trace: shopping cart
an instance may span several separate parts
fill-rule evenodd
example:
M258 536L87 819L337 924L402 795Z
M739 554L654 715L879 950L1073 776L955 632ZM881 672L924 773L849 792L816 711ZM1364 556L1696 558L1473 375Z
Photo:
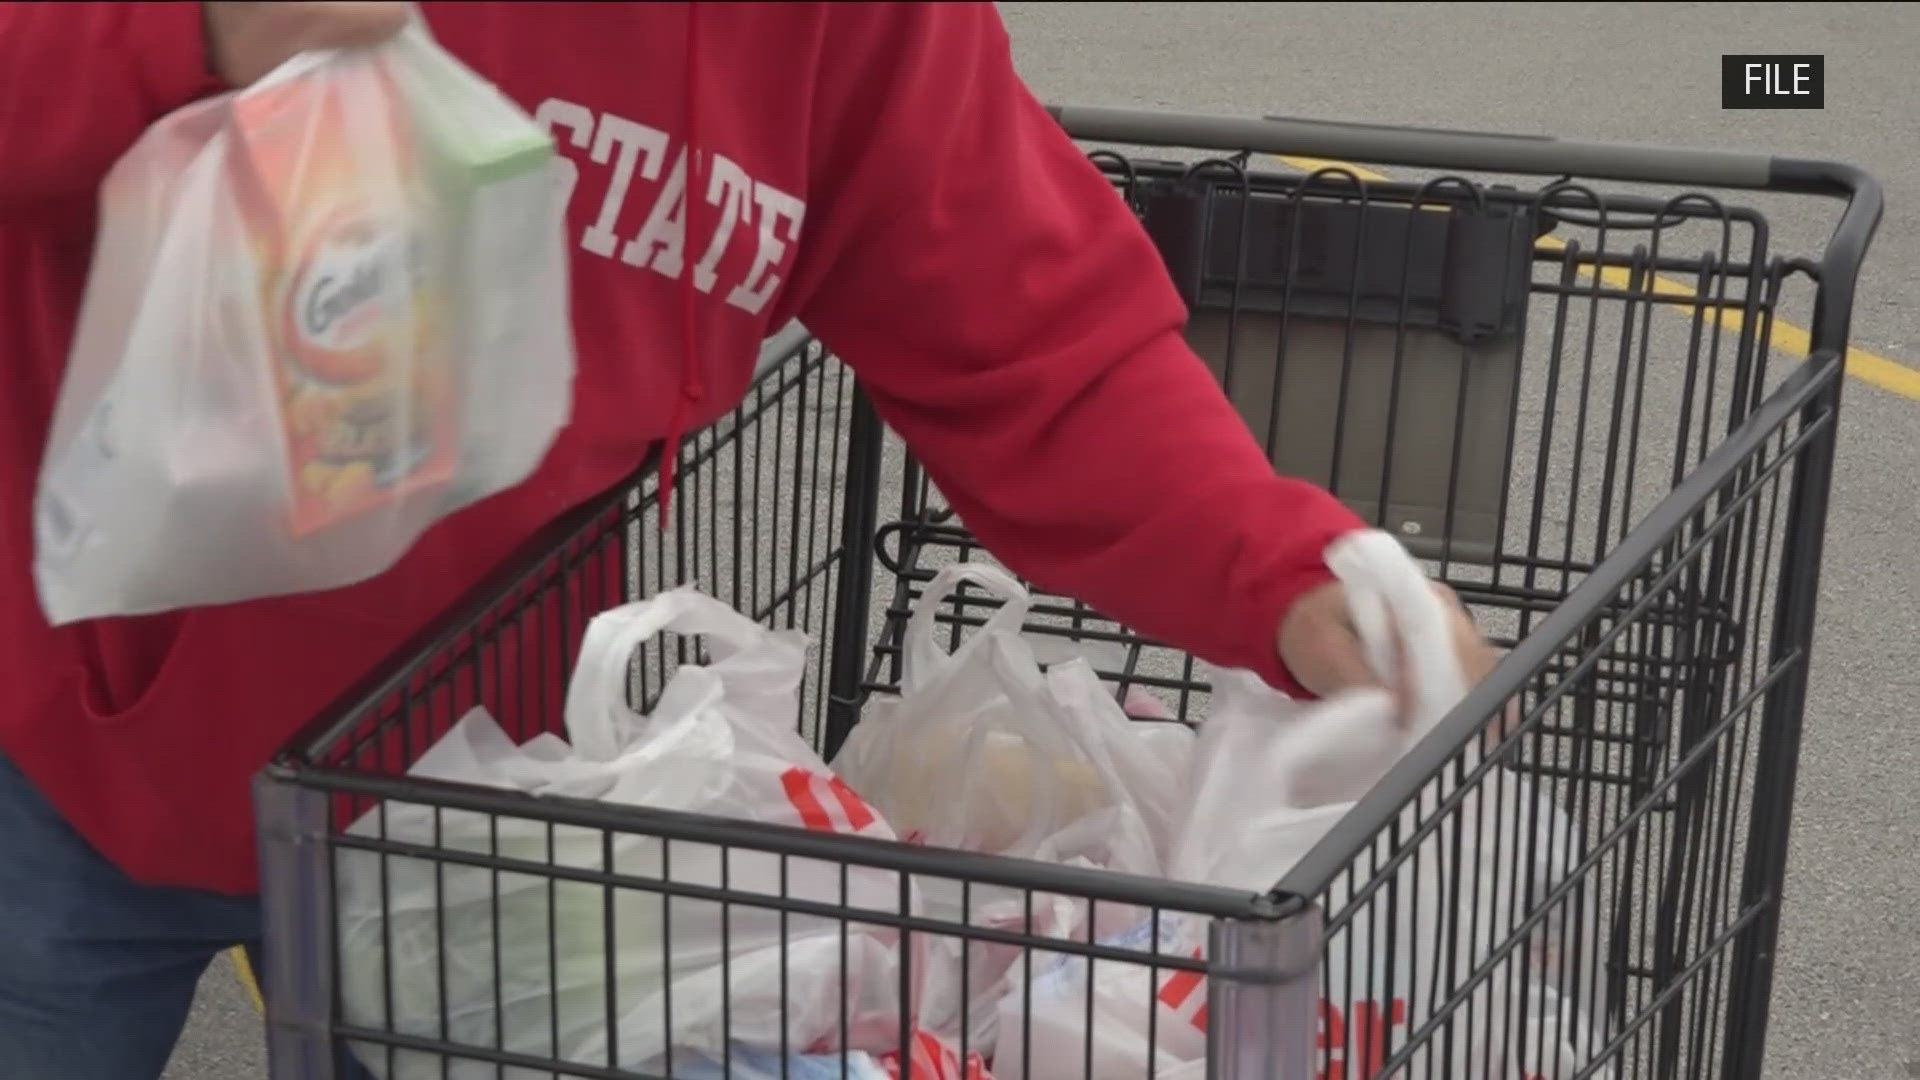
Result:
M1507 659L1272 889L1259 895L702 817L419 781L404 771L465 709L480 703L519 737L558 728L569 655L595 612L690 580L761 621L806 630L815 643L798 726L830 755L873 695L896 688L905 615L940 565L987 557L824 346L800 333L779 344L742 406L683 447L670 527L660 530L652 467L552 528L278 756L257 785L268 924L265 965L273 1075L280 1080L333 1077L343 1041L388 1075L406 1061L434 1076L647 1076L610 1041L589 1059L462 1035L448 1025L349 1020L340 995L335 874L345 857L523 880L893 927L911 934L1017 947L1032 971L1064 957L1153 968L1162 1002L1205 1010L1207 1076L1235 1079L1461 1074L1451 1048L1481 1033L1513 1047L1545 1039L1509 988L1549 927L1576 964L1555 989L1594 1024L1578 1062L1553 1076L1758 1077L1765 1034L1849 318L1857 272L1881 211L1879 187L1853 168L1813 161L1277 119L1249 120L1068 108L1055 111L1147 226L1193 313L1188 335L1282 471L1321 481L1379 526L1395 532L1470 604ZM347 827L385 802L592 833L653 838L666 852L716 847L1002 889L1151 911L1152 941L1090 941L884 910L842 908L659 873L440 848ZM1134 634L1068 597L1035 603L1030 630L1105 644L1102 676L1129 703L1146 693L1184 718L1206 715L1206 665ZM1563 812L1557 835L1528 834L1527 854L1461 867L1444 839L1500 776L1527 776ZM1508 890L1500 920L1442 916L1423 940L1399 939L1403 872L1420 867ZM1778 255L1763 213L1696 189L1840 197L1846 205L1817 259ZM634 665L633 697L642 708L700 643L676 639ZM1420 986L1386 986L1396 949L1460 956ZM963 587L942 610L955 641L980 625L997 600ZM993 1062L1001 1076L1094 1076L1092 1035L1081 1062ZM1160 947L1159 926L1204 919L1205 958ZM1539 848L1561 852L1556 878L1543 883L1528 867ZM1390 181L1337 161L1416 169ZM1810 334L1783 322L1808 310ZM1493 723L1515 701L1519 723Z

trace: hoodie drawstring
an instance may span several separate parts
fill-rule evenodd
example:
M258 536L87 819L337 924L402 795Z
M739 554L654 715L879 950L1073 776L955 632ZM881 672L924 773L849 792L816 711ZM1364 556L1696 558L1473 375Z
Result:
M698 108L701 55L699 47L697 3L687 3L684 136L686 167L683 187L681 293L682 334L678 384L668 426L659 474L660 527L663 532L668 526L681 443L693 408L704 400L705 392L701 373L694 263L694 237L701 235L695 226L695 214L705 197L700 168Z

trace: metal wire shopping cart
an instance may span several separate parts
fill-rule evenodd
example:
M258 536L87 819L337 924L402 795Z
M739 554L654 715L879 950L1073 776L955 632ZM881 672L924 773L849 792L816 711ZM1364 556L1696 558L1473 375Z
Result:
M1555 990L1595 1028L1559 1076L1759 1076L1849 318L1857 271L1882 209L1877 185L1848 167L1781 158L1279 120L1241 120L1070 108L1055 111L1145 223L1192 310L1189 337L1282 470L1321 481L1431 564L1511 650L1503 664L1269 892L1253 894L590 802L530 797L406 778L406 768L469 707L481 703L521 738L558 727L567 664L587 619L602 609L691 580L760 621L807 630L816 646L798 725L831 754L872 695L896 688L905 615L939 565L987 556L866 406L852 378L817 341L789 338L735 413L684 447L670 531L659 531L652 468L560 523L279 755L257 786L269 926L265 977L275 1078L332 1078L344 1039L393 1076L397 1054L434 1075L639 1077L611 1048L588 1061L456 1036L444 1020L428 1029L346 1019L340 995L335 873L346 856L585 889L861 923L1018 949L1035 969L1064 956L1151 968L1162 1004L1203 1007L1209 1077L1461 1076L1452 1047L1481 1033L1513 1047L1545 1038L1509 977L1543 946L1583 958ZM1012 890L1151 911L1150 941L1091 941L939 920L914 911L839 908L657 873L409 843L347 826L386 801L601 836L648 836L670 851L716 847ZM1110 644L1104 679L1197 720L1208 707L1207 668L1058 596L1035 604L1030 630ZM1559 834L1528 833L1526 854L1465 867L1444 842L1502 776L1528 776L1561 810ZM1766 216L1696 188L1842 197L1846 207L1817 259L1777 255ZM1419 941L1399 936L1408 870L1493 883L1510 894L1500 921L1441 916ZM682 639L635 666L633 696L642 705L699 646ZM1386 985L1396 949L1457 955L1422 986ZM1426 169L1397 183L1335 165L1290 172L1268 153ZM1809 305L1813 322L1804 362L1777 353L1774 318ZM962 588L942 616L956 640L983 622L996 600ZM1095 1076L1091 998L1085 1064L991 1063L1001 1075ZM1202 956L1161 948L1159 927L1197 918L1209 926ZM1536 847L1563 853L1551 881L1528 872ZM1517 699L1522 720L1502 731L1491 720ZM1612 180L1634 190L1603 193L1573 178ZM1552 178L1527 189L1497 182L1512 175Z

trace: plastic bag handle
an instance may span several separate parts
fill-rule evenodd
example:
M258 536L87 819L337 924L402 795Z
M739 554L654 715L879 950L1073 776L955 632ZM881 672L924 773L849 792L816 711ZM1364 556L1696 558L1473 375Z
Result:
M773 632L719 601L684 585L646 600L613 608L595 617L588 623L568 686L564 712L569 738L577 754L591 760L608 761L620 754L619 726L635 715L626 700L630 659L640 646L667 630L710 637L742 649L766 640Z
M1344 536L1327 550L1327 566L1345 586L1351 614L1371 667L1384 682L1402 674L1413 684L1414 734L1418 736L1443 717L1466 692L1466 681L1453 646L1449 613L1424 572L1394 536L1381 530L1369 530ZM1396 642L1412 643L1403 652L1410 671L1397 672Z
M1394 536L1376 529L1347 535L1328 548L1325 561L1342 585L1368 664L1384 684L1401 677L1411 681L1412 692L1404 709L1378 690L1350 691L1317 707L1285 730L1284 765L1272 779L1277 804L1304 809L1358 800L1410 746L1426 734L1465 694L1466 685L1453 644L1448 611L1424 572ZM1404 655L1408 670L1401 672L1398 653Z
M1004 600L1003 606L987 619L980 632L984 635L1004 631L1017 634L1025 620L1031 604L1030 594L1011 575L991 565L976 563L958 563L942 568L929 583L913 609L909 619L903 656L902 687L909 692L950 663L953 655L939 645L936 617L941 606L963 581L977 584Z
M1040 671L1030 650L1008 647L997 650L995 658L1003 683L1017 685L1039 703L1032 729L1042 732L1041 741L1057 760L1078 759L1097 777L1110 805L1131 809L1145 825L1152 816L1140 792L1131 785L1115 753L1115 742L1137 738L1134 723L1101 681L1090 662L1082 656Z

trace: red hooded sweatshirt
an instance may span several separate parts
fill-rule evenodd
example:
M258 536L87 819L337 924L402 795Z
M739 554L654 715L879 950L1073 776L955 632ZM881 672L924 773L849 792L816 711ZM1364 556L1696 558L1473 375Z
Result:
M257 888L248 779L294 731L455 599L536 528L615 483L675 428L708 424L741 400L763 338L796 317L849 364L977 536L1016 571L1218 664L1251 668L1287 687L1273 647L1280 616L1301 589L1329 579L1319 557L1330 539L1363 524L1321 489L1279 476L1181 335L1185 312L1150 241L1098 171L1044 112L1014 71L1007 35L990 4L665 4L455 3L423 5L434 36L549 128L566 160L579 379L572 421L531 480L440 523L389 573L338 591L49 629L32 587L30 513L36 476L88 268L99 179L148 123L220 86L208 75L198 4L0 4L0 535L0 746L97 848L140 880L248 894Z

